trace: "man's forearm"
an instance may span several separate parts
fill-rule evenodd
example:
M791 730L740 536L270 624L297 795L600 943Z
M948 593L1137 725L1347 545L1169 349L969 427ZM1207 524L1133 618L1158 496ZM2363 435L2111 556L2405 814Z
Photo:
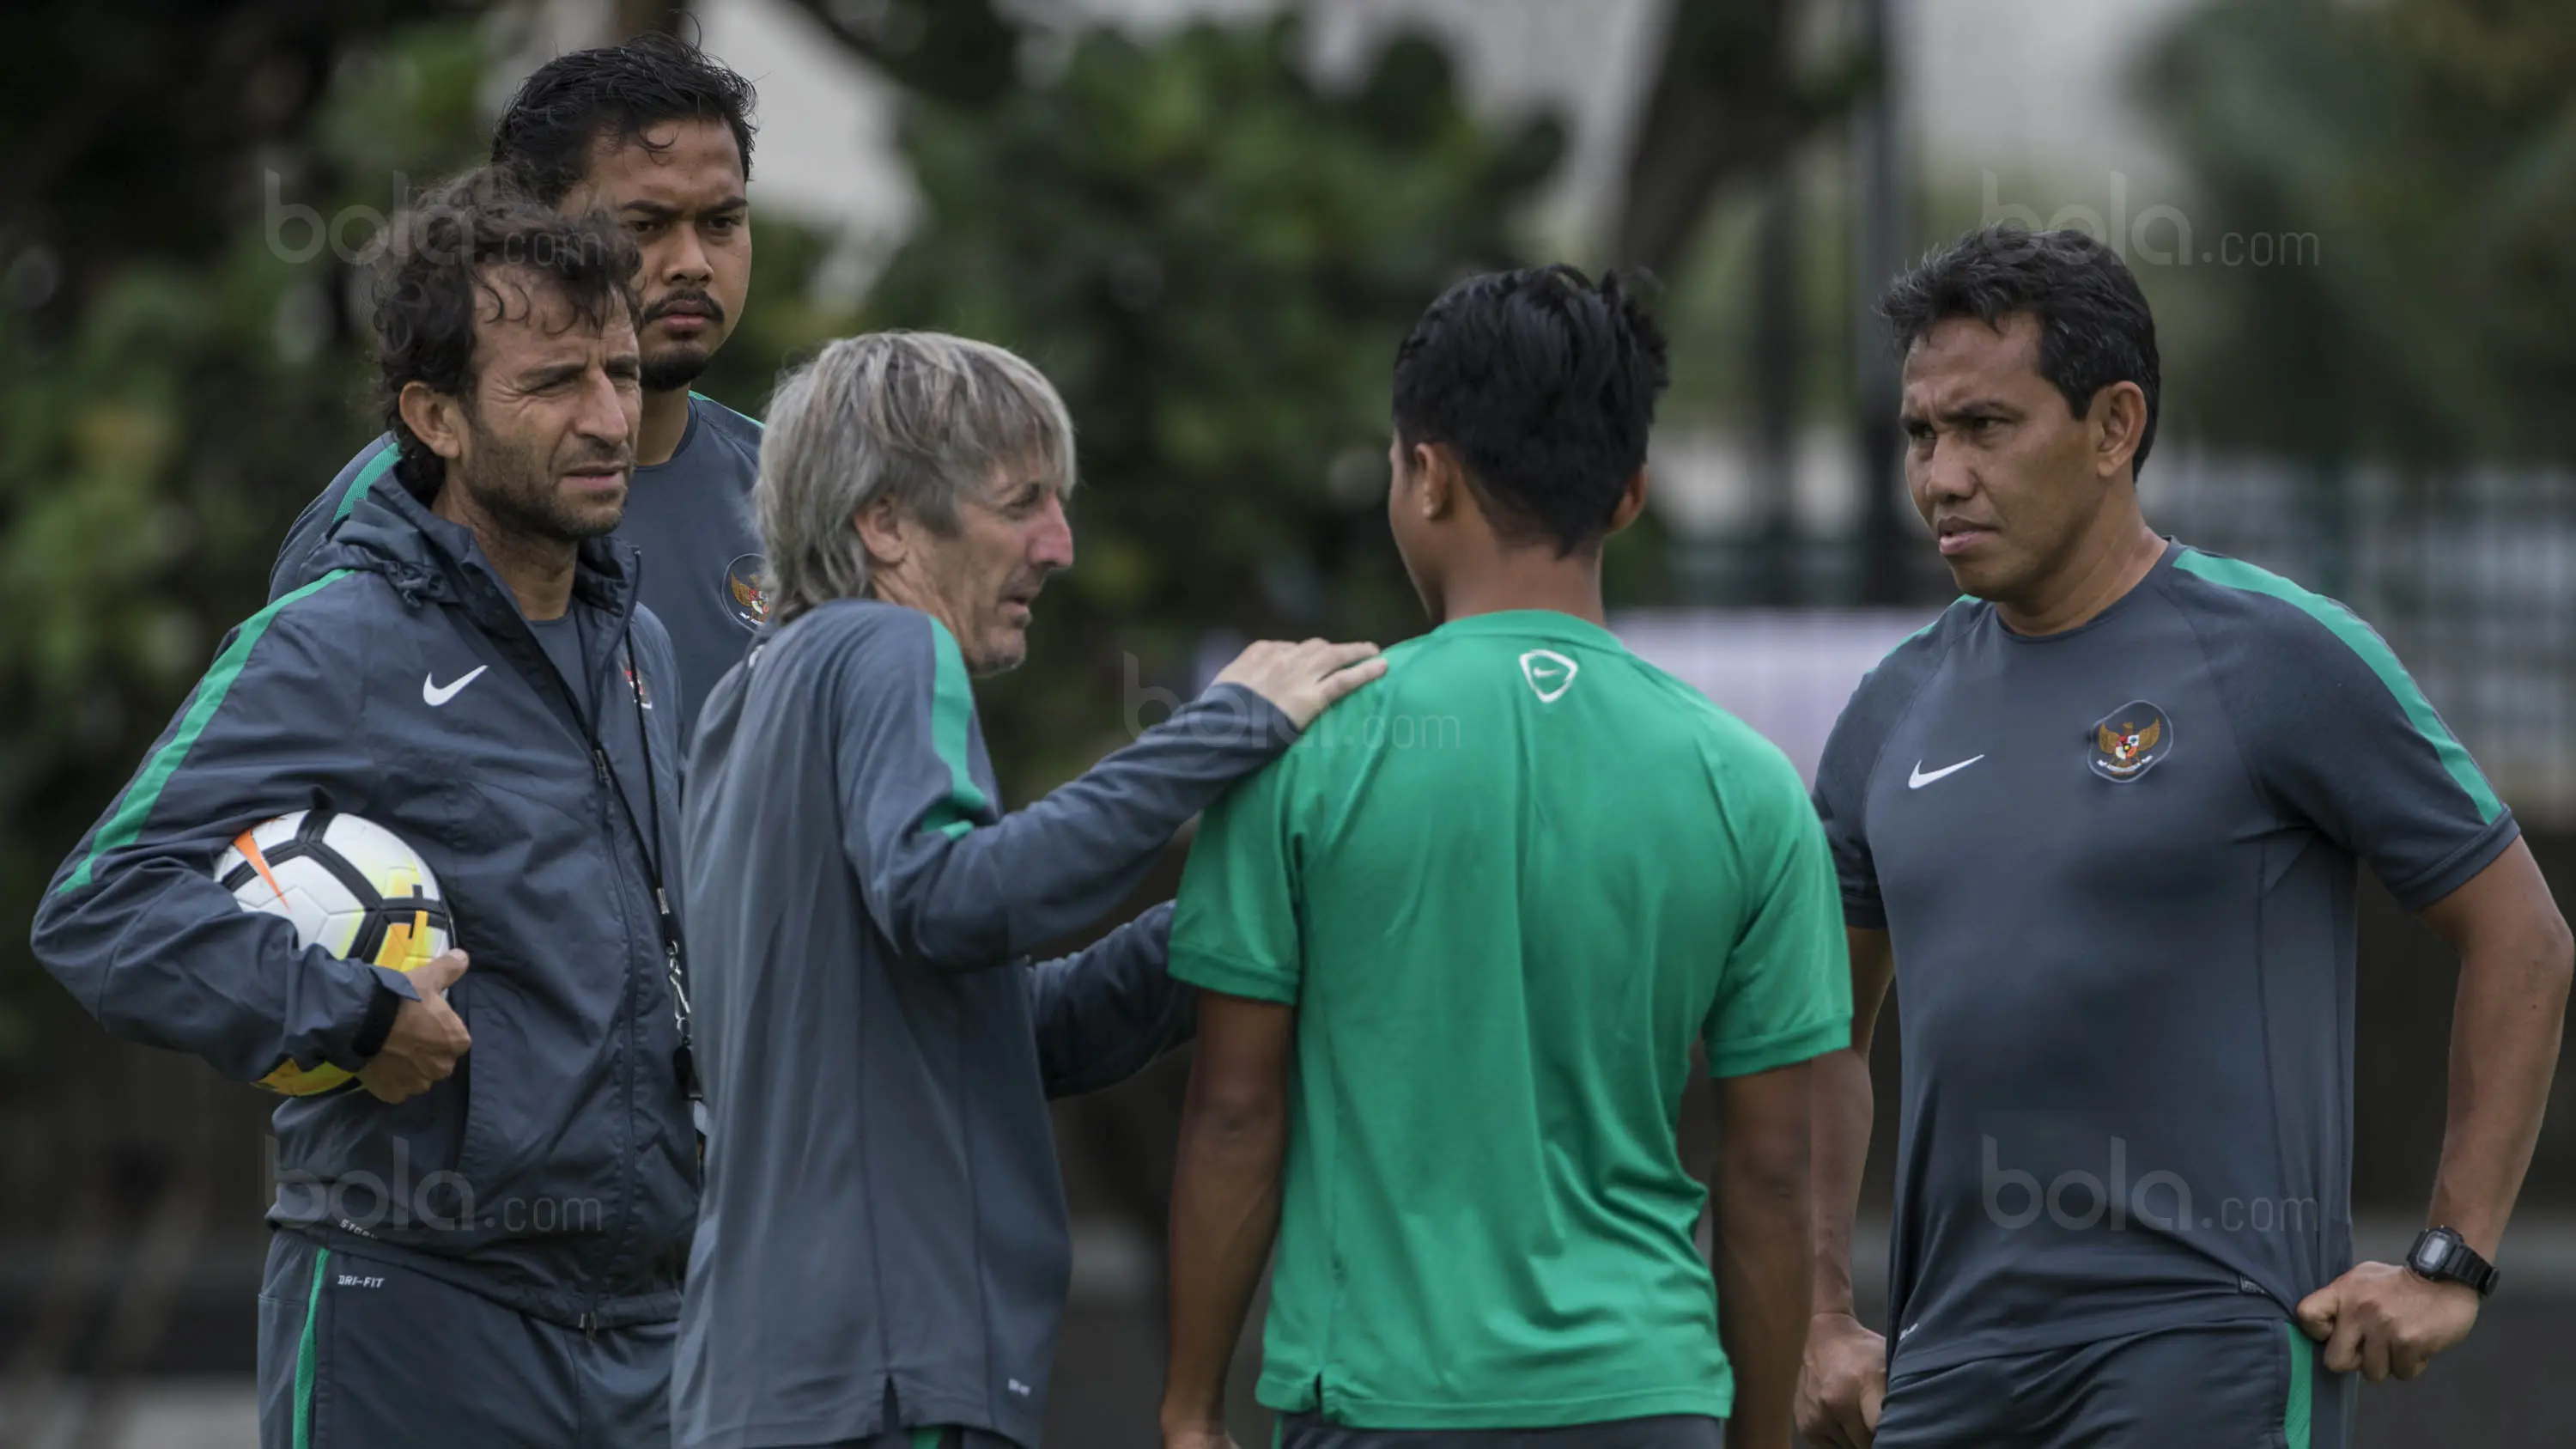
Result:
M2430 1212L2431 1222L2453 1226L2480 1255L2493 1259L2535 1147L2555 1069L2569 989L2567 943L2562 928L2537 928L2497 941L2476 943L2463 951L2450 1048L2447 1125Z
M1804 1349L1811 1291L1811 1264L1801 1247L1813 1214L1809 1177L1792 1164L1722 1162L1716 1187L1716 1229L1721 1339L1733 1369L1736 1396L1727 1434L1729 1444L1757 1449L1785 1449L1790 1435L1795 1387Z
M1874 1090L1867 1062L1855 1051L1845 1048L1811 1063L1814 1086L1812 1129L1812 1312L1856 1312L1852 1276L1852 1238L1874 1115Z
M1721 1340L1733 1369L1735 1396L1726 1436L1730 1449L1788 1449L1793 1428L1794 1400L1806 1339L1813 1268L1806 1244L1814 1214L1811 1171L1814 1094L1812 1063L1800 1063L1718 1081L1720 1148L1712 1181Z
M1205 1102L1194 1090L1181 1130L1171 1216L1169 1363L1162 1412L1165 1430L1222 1422L1225 1380L1248 1309L1274 1242L1280 1219L1280 1183L1287 1137L1285 1101L1248 1113Z

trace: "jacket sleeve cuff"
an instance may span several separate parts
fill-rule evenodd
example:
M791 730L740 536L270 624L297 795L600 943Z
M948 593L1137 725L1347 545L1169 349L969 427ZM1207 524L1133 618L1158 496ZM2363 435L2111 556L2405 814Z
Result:
M360 1069L383 1049L404 1001L418 999L416 991L401 973L385 968L374 968L374 978L364 1015L350 1040L345 1059L333 1059L331 1064L353 1072Z

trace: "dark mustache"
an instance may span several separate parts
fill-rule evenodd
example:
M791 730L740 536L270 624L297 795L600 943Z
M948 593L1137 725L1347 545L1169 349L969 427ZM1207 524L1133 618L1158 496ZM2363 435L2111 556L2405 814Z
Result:
M706 315L711 322L722 323L725 319L724 308L710 295L702 291L689 290L669 293L648 307L643 318L647 323L667 315L682 303L692 304Z

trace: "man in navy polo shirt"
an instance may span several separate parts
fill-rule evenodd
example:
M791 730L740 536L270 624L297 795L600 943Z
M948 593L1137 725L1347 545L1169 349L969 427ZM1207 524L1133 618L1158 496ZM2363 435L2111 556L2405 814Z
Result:
M2508 810L2378 635L2342 606L2261 569L2159 537L2142 520L2134 478L2154 438L2160 383L2151 314L2125 264L2083 234L1997 228L1970 235L1898 281L1883 303L1903 352L1907 483L1964 597L1865 678L1828 740L1814 791L1839 870L1854 976L1854 1049L1818 1061L1814 1164L1818 1259L1799 1425L1811 1444L1842 1446L2346 1445L2357 1379L2410 1378L2470 1331L2536 1138L2554 1067L2570 974L2569 933ZM2405 1266L2353 1262L2349 1198L2357 865L2460 952L2449 1125L2424 1236ZM1887 1339L1853 1318L1848 1239L1872 1114L1866 1052L1890 980L1901 994L1903 1085Z

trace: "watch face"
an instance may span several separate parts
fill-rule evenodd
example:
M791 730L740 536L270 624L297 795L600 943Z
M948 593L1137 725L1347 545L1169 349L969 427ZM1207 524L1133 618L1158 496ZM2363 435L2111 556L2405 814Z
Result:
M2429 1235L2417 1247L2414 1264L2418 1271L2428 1275L2440 1269L2450 1256L2451 1239L2444 1235Z

